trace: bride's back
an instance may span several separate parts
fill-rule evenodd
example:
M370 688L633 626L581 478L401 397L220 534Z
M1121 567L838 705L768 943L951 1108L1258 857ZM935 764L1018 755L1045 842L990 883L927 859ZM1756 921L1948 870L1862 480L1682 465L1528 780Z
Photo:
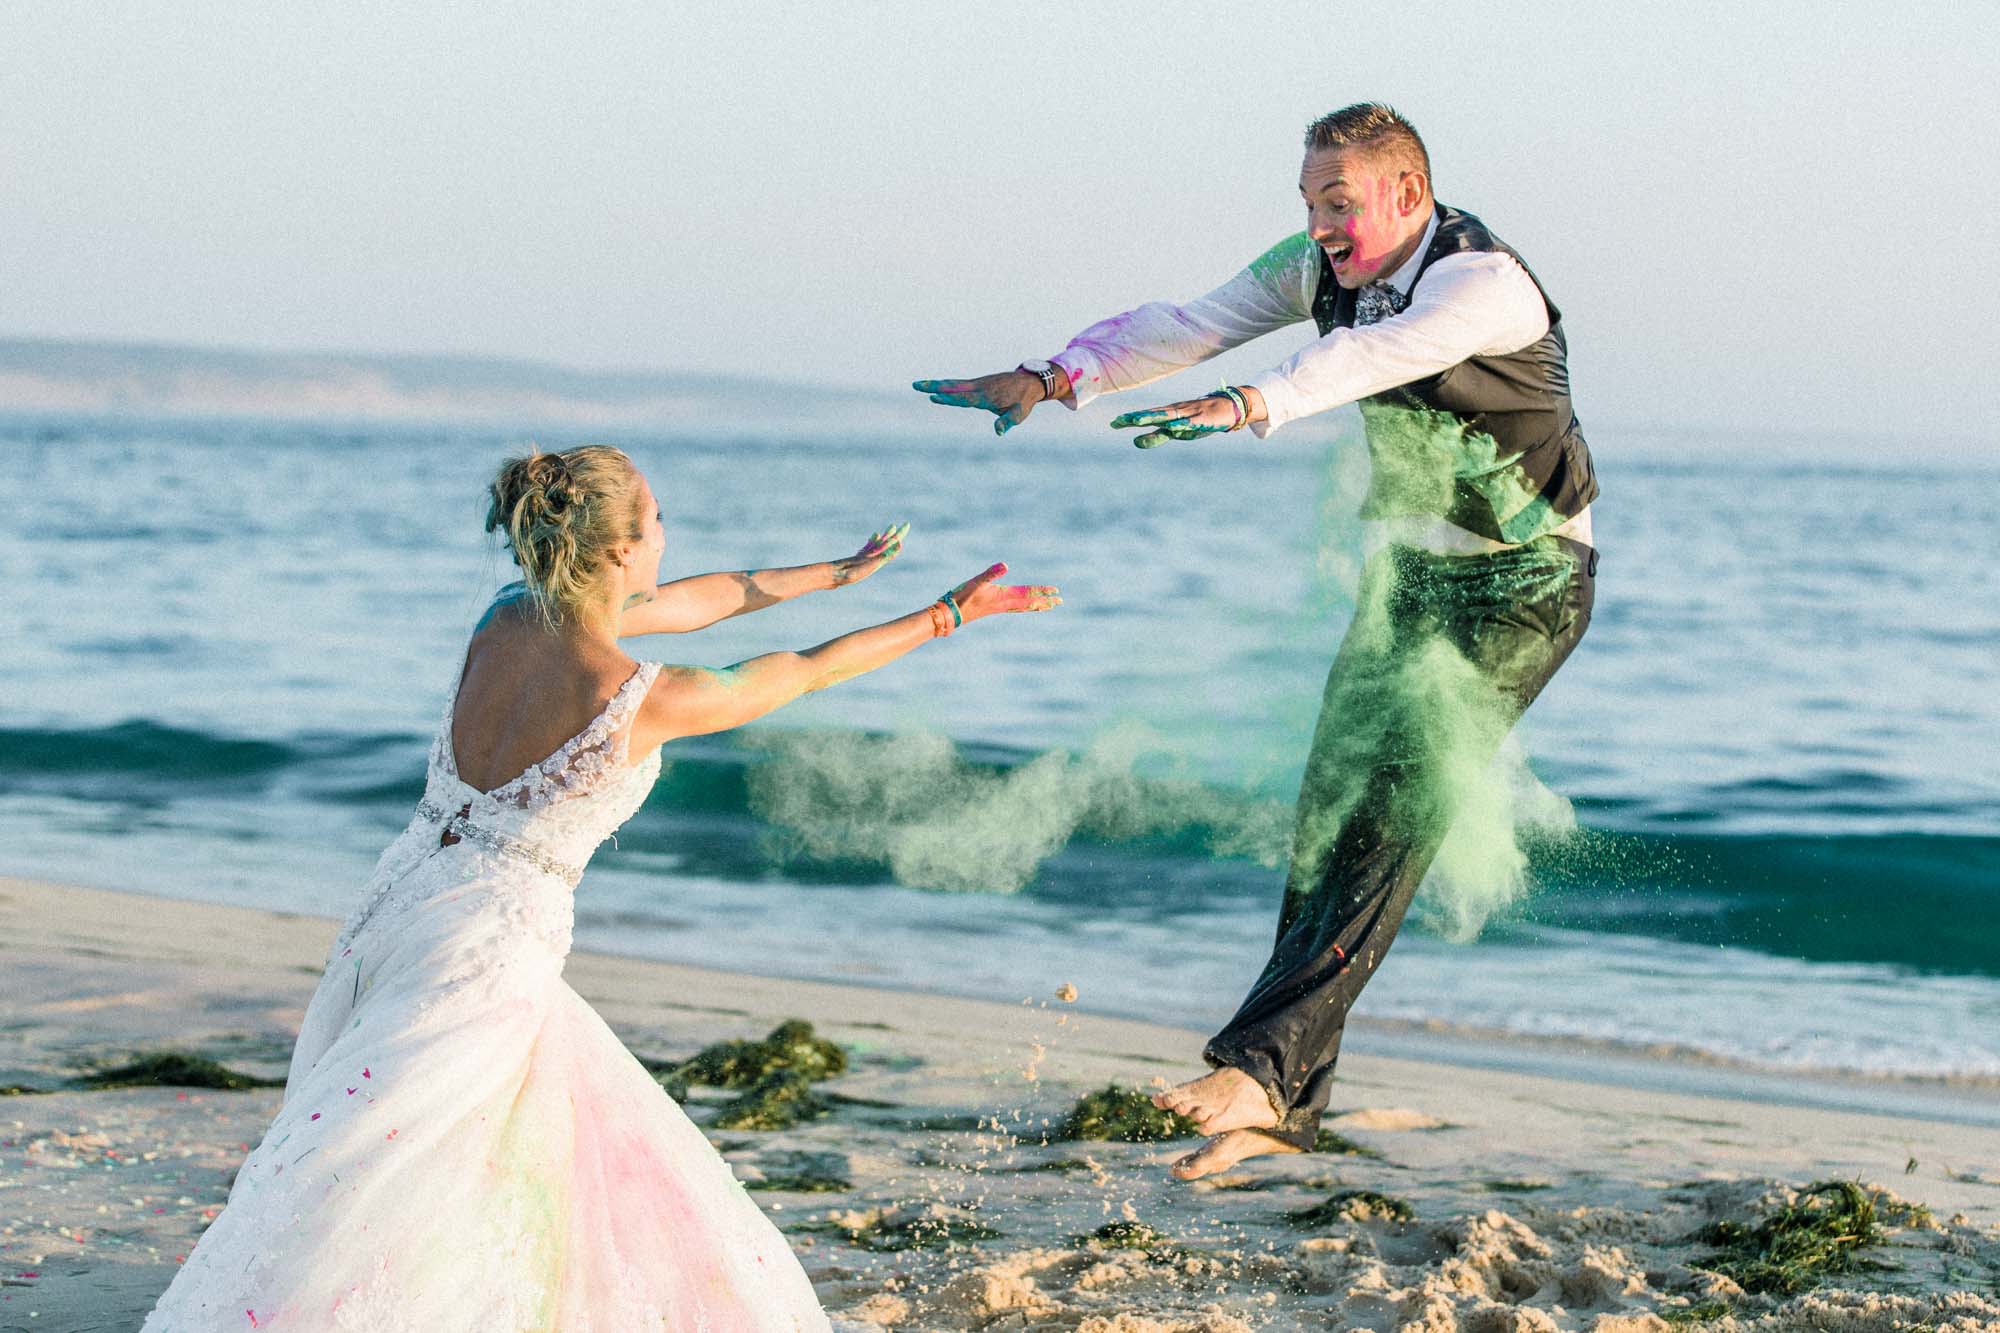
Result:
M633 659L598 640L552 632L524 600L499 604L471 640L452 715L450 740L458 778L479 791L492 792L543 760L592 723L637 667Z
M593 723L638 666L616 646L617 582L626 563L656 576L660 549L657 508L649 487L625 454L608 446L588 445L556 453L536 452L504 463L491 485L486 529L503 533L524 580L504 590L472 635L453 707L448 741L457 780L489 795L550 756Z

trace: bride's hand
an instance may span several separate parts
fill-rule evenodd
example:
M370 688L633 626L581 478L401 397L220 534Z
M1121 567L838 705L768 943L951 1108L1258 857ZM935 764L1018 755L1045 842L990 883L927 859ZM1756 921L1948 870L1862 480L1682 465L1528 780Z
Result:
M1062 603L1057 587L1044 585L1000 585L995 581L1008 570L1002 561L951 589L949 596L959 605L963 623L986 615L1013 612L1045 611Z
M909 526L907 522L874 533L855 554L832 562L832 586L838 588L862 581L900 553L902 543Z

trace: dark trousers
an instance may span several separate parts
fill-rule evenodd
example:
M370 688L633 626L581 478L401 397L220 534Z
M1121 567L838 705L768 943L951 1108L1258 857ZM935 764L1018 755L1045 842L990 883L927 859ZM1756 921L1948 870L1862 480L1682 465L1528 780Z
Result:
M1210 1065L1241 1068L1264 1087L1281 1119L1273 1135L1309 1151L1331 1093L1333 1070L1348 1012L1386 953L1471 784L1486 781L1489 763L1505 735L1571 652L1589 624L1597 553L1565 538L1546 537L1489 555L1444 556L1391 545L1364 565L1355 615L1330 671L1302 784L1275 949L1236 1015L1203 1051Z

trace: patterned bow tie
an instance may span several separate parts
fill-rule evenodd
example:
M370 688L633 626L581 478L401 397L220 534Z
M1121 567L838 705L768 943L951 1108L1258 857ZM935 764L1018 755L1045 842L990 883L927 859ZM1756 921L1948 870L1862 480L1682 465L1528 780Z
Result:
M1410 297L1383 283L1369 283L1356 292L1355 325L1360 326L1368 325L1400 313L1409 306Z

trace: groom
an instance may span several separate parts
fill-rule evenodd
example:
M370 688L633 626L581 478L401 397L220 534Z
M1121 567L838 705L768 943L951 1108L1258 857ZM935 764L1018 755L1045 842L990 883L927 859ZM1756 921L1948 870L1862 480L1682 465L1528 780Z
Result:
M1187 1180L1263 1153L1311 1150L1328 1098L1346 1015L1384 955L1449 827L1506 732L1567 657L1589 623L1596 563L1588 508L1598 489L1571 402L1560 313L1517 254L1473 216L1433 200L1429 157L1414 127L1391 107L1367 103L1336 110L1309 125L1299 183L1308 223L1221 287L1185 305L1152 303L1084 329L1056 358L973 379L916 382L934 403L992 411L1003 435L1048 398L1074 409L1102 394L1136 387L1263 334L1311 318L1321 336L1289 360L1238 387L1114 418L1143 448L1247 429L1261 439L1294 419L1358 402L1372 462L1362 513L1372 553L1362 572L1355 613L1330 671L1301 790L1275 950L1235 1016L1203 1050L1212 1072L1155 1096L1158 1105L1193 1117L1209 1141L1173 1166Z

